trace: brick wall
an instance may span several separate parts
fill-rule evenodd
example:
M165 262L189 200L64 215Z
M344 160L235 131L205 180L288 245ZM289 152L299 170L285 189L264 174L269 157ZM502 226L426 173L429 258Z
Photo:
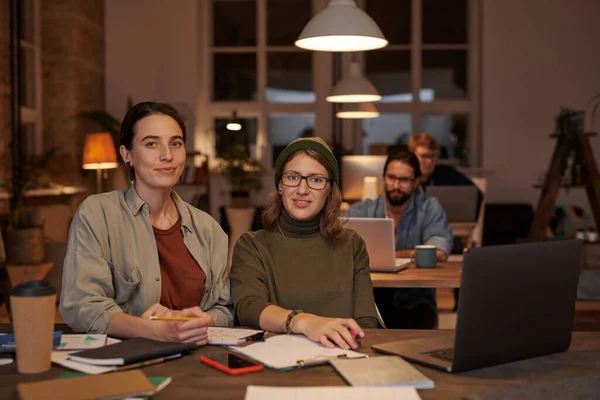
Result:
M85 176L81 169L83 143L86 134L98 130L92 123L72 117L82 110L103 109L105 104L104 75L104 0L43 0L41 4L42 70L44 137L44 147L48 149L57 146L59 157L55 157L49 168L55 182L71 185L93 182L92 172Z

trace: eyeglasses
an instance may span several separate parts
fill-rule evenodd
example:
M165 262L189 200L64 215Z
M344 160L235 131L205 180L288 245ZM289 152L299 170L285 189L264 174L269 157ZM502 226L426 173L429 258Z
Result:
M420 159L421 158L428 160L433 160L437 158L437 153L424 153L417 155Z
M415 181L415 177L404 177L396 176L392 174L385 174L384 176L384 180L386 184L386 185L392 185L396 182L403 186L407 186L411 184Z
M282 184L289 187L298 187L302 180L306 180L308 187L315 190L323 190L332 179L319 175L303 176L297 173L291 172L287 172L282 174L281 181Z

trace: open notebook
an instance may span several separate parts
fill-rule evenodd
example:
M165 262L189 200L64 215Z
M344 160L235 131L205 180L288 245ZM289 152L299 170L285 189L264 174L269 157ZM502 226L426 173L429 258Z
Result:
M232 350L264 364L268 367L275 369L288 369L298 367L304 367L327 363L330 359L341 358L362 358L368 355L350 350L344 350L338 347L332 348L327 348L319 344L312 341L303 335L293 335L277 335L266 338L264 342L258 342L244 346L227 346Z

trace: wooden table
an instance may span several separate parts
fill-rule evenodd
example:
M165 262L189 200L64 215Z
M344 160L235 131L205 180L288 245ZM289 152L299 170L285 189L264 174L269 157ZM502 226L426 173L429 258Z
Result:
M422 400L459 399L463 396L485 390L533 382L547 381L576 376L596 374L600 373L600 335L596 332L574 332L571 348L569 352L496 366L459 374L450 374L428 368L414 365L418 369L435 382L435 389L418 390ZM220 347L208 346L180 359L143 368L144 373L149 376L169 376L173 379L172 383L152 399L243 399L247 385L293 386L343 386L346 382L329 366L325 365L302 370L286 371L265 370L258 373L232 377L200 363L198 355L225 351ZM0 367L0 399L16 398L16 383L52 379L67 370L54 366L48 372L37 375L19 375L15 363ZM371 350L372 344L419 337L429 337L439 333L434 331L387 330L368 330L359 351L374 355L378 355Z
M417 268L413 264L407 269L394 273L372 272L371 276L373 287L380 288L456 288L460 287L460 281L462 266L462 262L437 262L436 268Z

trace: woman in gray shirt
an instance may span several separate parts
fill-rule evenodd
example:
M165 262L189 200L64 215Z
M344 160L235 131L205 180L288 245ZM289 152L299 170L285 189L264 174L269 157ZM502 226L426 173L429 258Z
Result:
M184 202L173 190L182 173L186 158L185 146L186 130L182 119L170 105L160 103L146 102L138 104L129 110L122 123L120 153L129 170L133 185L127 190L120 190L89 196L80 206L72 222L69 235L68 248L63 270L63 288L60 303L60 311L66 323L76 331L107 334L119 337L147 337L159 340L206 343L208 325L228 326L233 323L227 265L227 236L212 217ZM194 317L189 321L151 321L149 316L171 316Z

